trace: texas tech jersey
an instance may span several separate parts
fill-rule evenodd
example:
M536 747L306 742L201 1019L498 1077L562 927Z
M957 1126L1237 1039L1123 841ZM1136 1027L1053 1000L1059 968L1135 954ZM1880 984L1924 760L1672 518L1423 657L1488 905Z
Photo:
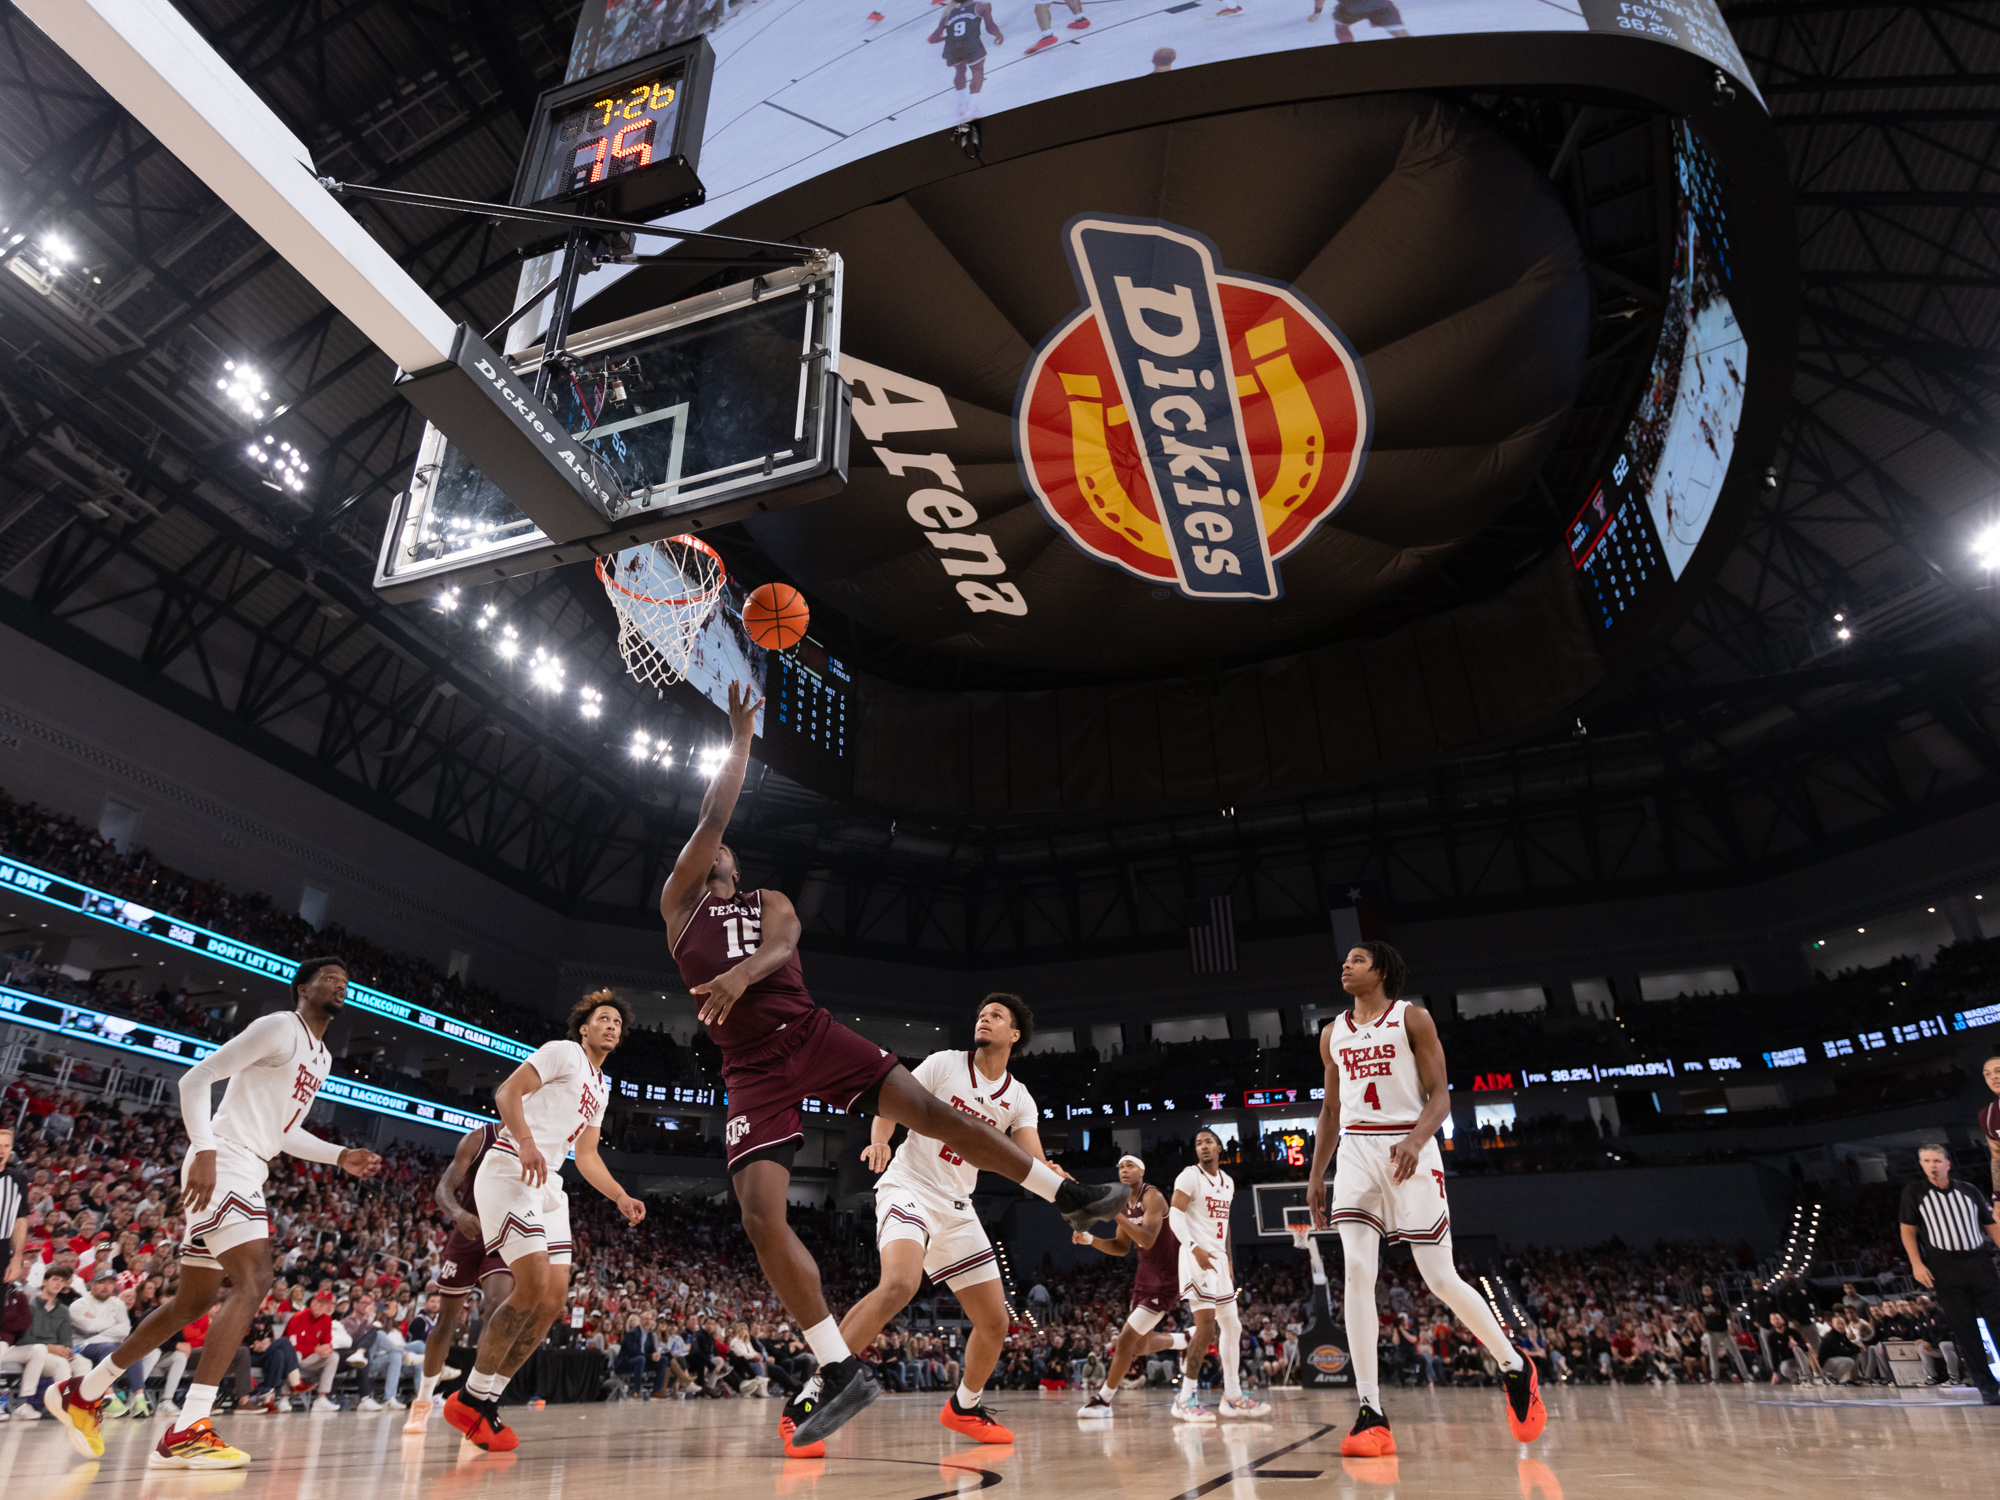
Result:
M1426 1102L1406 1029L1409 1002L1397 1000L1371 1024L1358 1024L1352 1009L1329 1023L1331 1054L1339 1070L1341 1130L1343 1134L1406 1133L1415 1123Z
M986 1122L1004 1133L1038 1126L1037 1108L1027 1089L1008 1073L998 1080L989 1080L979 1073L970 1050L952 1050L933 1053L914 1071L915 1080L955 1110ZM899 1187L935 1201L962 1202L971 1198L978 1170L937 1140L912 1132L899 1145L880 1181L882 1187Z
M684 982L691 987L710 981L759 949L762 939L762 890L748 890L726 898L704 891L674 943L673 952ZM724 1052L740 1052L770 1039L774 1034L811 1013L815 1004L805 987L796 949L777 970L746 988L723 1022L709 1026L710 1037Z
M1189 1244L1219 1255L1226 1255L1234 1191L1233 1179L1219 1167L1212 1176L1196 1164L1183 1169L1174 1182L1174 1192L1185 1194L1189 1201L1185 1212L1195 1237Z

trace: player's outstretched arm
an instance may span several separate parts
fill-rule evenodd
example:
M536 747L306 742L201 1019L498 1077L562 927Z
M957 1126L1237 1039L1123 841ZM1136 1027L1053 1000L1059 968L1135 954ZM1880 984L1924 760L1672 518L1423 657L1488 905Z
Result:
M470 1238L483 1238L483 1233L476 1218L461 1207L457 1200L456 1193L477 1154L484 1132L484 1127L477 1127L463 1135L446 1169L434 1187L434 1201L449 1221Z
M1076 1230L1072 1235L1073 1244L1088 1246L1114 1258L1121 1258L1130 1253L1132 1242L1128 1235L1128 1225L1121 1220L1114 1237L1095 1236Z
M721 1024L746 988L780 969L795 953L803 927L790 900L780 892L767 890L763 894L761 932L758 948L732 967L708 982L691 987L690 994L697 998L699 1019L704 1026Z
M581 1175L614 1203L629 1224L636 1225L646 1217L646 1206L643 1201L628 1194L602 1161L599 1147L601 1131L599 1126L590 1126L579 1135L574 1146L575 1158Z
M677 934L682 919L704 887L736 805L746 771L760 697L752 698L749 687L731 682L728 692L728 707L732 736L728 757L714 777L704 797L697 826L680 853L663 888L660 910L670 932Z
M1323 1098L1307 1183L1307 1203L1312 1212L1314 1227L1326 1227L1325 1192L1325 1176L1338 1141L1340 1125L1340 1083L1331 1045L1331 1027L1321 1027L1319 1049L1323 1064Z
M1450 1102L1445 1059L1434 1019L1422 1007L1410 1006L1404 1011L1404 1028L1417 1069L1419 1085L1425 1096L1425 1104L1409 1134L1391 1148L1392 1174L1397 1182L1408 1180L1418 1168L1417 1153L1439 1130L1450 1109Z

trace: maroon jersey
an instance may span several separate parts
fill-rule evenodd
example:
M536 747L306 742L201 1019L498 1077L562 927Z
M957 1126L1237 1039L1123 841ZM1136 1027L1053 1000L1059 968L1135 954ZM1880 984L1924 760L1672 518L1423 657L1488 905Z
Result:
M761 942L762 890L748 890L726 899L704 891L674 943L673 951L682 978L689 987L708 982L757 950ZM723 1022L709 1027L710 1038L726 1053L755 1047L812 1013L816 1006L804 985L796 950L779 969L746 988Z
M455 1190L455 1198L461 1209L477 1217L478 1212L474 1197L474 1182L484 1158L497 1140L499 1127L493 1123L488 1123L480 1127L481 1139L479 1148Z
M1168 1311L1180 1298L1178 1255L1179 1243L1169 1222L1163 1218L1156 1238L1150 1246L1141 1246L1134 1240L1137 1262L1132 1298L1133 1306L1149 1306L1160 1312ZM1137 1206L1129 1202L1120 1211L1121 1217L1130 1224L1140 1224L1145 1216L1143 1193Z
M1989 1141L2000 1142L2000 1099L1988 1104L1981 1110L1978 1119L1982 1131Z

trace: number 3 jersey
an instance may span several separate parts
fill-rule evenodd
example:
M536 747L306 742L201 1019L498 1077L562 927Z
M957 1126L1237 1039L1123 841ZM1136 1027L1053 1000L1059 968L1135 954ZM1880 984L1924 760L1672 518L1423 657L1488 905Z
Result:
M762 890L746 890L726 898L705 891L674 941L673 952L683 980L689 987L709 982L758 950L762 940ZM815 1004L805 987L796 949L778 969L747 987L722 1022L708 1026L710 1037L724 1052L739 1052L759 1045L812 1012Z
M932 1053L914 1072L915 1080L949 1106L992 1125L1003 1133L1038 1126L1036 1106L1028 1090L1008 1074L994 1082L978 1072L972 1051L954 1050ZM903 1189L940 1205L966 1203L973 1191L978 1171L940 1142L912 1131L898 1147L878 1186L885 1189Z
M1405 1134L1416 1122L1426 1102L1405 1025L1410 1002L1398 1000L1371 1024L1359 1024L1352 1009L1329 1023L1329 1049L1339 1072L1341 1134Z

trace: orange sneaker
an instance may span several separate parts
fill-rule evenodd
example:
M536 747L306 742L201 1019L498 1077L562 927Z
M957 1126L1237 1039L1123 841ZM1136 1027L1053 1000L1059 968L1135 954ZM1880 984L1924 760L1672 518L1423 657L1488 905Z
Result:
M214 1433L209 1419L201 1418L182 1430L169 1427L148 1459L148 1468L205 1470L242 1468L251 1462L249 1455L230 1446Z
M1364 1403L1360 1408L1356 1422L1348 1435L1342 1439L1340 1451L1344 1457L1359 1458L1378 1458L1396 1454L1396 1445L1390 1428L1383 1415Z
M496 1402L489 1400L465 1400L462 1391L453 1393L444 1403L444 1413L450 1425L462 1432L467 1440L488 1452L507 1452L519 1447L518 1434L500 1420Z
M961 1408L954 1393L940 1411L939 1420L946 1428L984 1443L993 1444L1012 1444L1015 1440L1014 1434L995 1419L989 1409L982 1403L968 1410Z
M781 1415L779 1429L784 1453L787 1458L798 1459L823 1458L827 1452L824 1440L802 1446L795 1446L792 1440L796 1425L789 1416Z
M1538 1376L1533 1362L1525 1359L1521 1370L1503 1375L1503 1385L1506 1393L1508 1426L1513 1437L1523 1443L1532 1442L1541 1436L1546 1424L1547 1412L1539 1391Z

